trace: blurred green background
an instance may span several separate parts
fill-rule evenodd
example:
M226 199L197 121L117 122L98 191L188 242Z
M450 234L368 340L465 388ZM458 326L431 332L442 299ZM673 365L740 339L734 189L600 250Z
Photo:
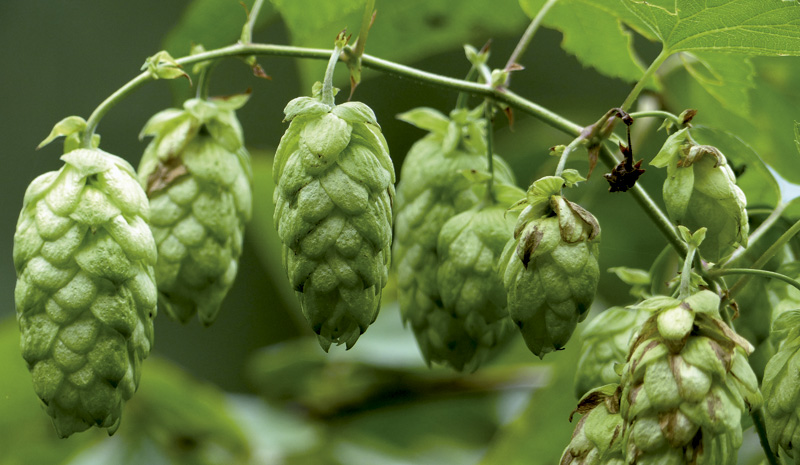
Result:
M568 348L542 362L529 353L520 340L495 362L470 376L424 366L411 333L402 328L392 285L387 289L379 319L350 352L336 347L326 357L303 320L279 264L279 245L272 226L270 158L284 130L282 107L293 97L310 94L310 84L321 78L325 63L266 56L258 60L272 80L257 79L239 59L224 60L212 75L211 95L226 95L252 89L251 100L239 113L254 166L254 218L247 232L238 278L214 326L203 328L195 321L183 326L158 315L155 349L145 364L140 391L126 408L121 429L111 440L95 430L59 441L39 406L19 352L13 301L15 274L11 258L13 232L26 186L38 174L60 168L60 142L34 150L56 122L69 115L88 116L99 103L137 73L145 58L164 48L177 57L187 54L192 41L211 48L235 42L246 16L237 0L188 0L120 2L93 0L15 0L0 2L0 73L3 186L0 253L0 322L0 464L101 463L471 464L555 463L574 426L565 421L576 402L571 385L580 340L577 334ZM377 1L378 16L366 47L367 53L447 76L462 77L469 69L461 44L468 43L478 48L491 39L490 67L502 67L529 20L516 0ZM632 85L588 69L560 49L561 33L543 28L520 61L526 67L512 76L512 90L585 126L622 101ZM664 240L628 195L608 193L600 165L590 181L571 193L571 198L596 214L602 225L601 269L617 266L648 268L665 246ZM358 34L362 3L277 1L265 4L253 38L258 42L330 48L337 32L345 27ZM432 106L446 113L455 103L456 93L396 77L367 71L353 98L373 107L391 149L398 173L406 151L425 133L394 118L396 114L417 106ZM193 94L185 79L170 82L150 82L114 108L100 124L101 147L136 164L147 142L137 136L149 116ZM495 150L510 162L523 188L539 176L553 173L557 160L548 156L550 146L568 143L570 138L517 111L513 127L499 117ZM596 308L631 303L628 287L611 273L603 273ZM652 158L664 137L642 124L634 139L637 157ZM663 174L651 168L641 182L659 203ZM659 51L655 45L637 39L636 46L645 63ZM347 94L347 70L340 64L336 78ZM674 72L675 87L688 85L680 68ZM575 157L570 166L585 171L588 163ZM775 70L775 62L763 59L760 66Z

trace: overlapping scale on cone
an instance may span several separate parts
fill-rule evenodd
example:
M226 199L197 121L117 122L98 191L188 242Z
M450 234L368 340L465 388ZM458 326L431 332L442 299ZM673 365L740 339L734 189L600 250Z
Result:
M591 213L559 194L565 182L561 177L549 176L535 181L529 188L526 199L521 202L525 207L519 215L513 238L507 243L500 260L499 272L507 292L509 314L520 330L529 349L539 357L565 346L579 321L585 319L596 292L599 279L598 254L600 230L599 224Z
M150 223L159 251L156 274L161 302L168 315L175 320L186 323L196 314L204 326L215 322L222 302L236 278L246 222L250 219L252 206L250 160L243 144L242 130L234 112L247 101L247 94L223 98L186 100L182 109L168 109L154 115L145 125L141 136L154 136L143 155L138 172L140 182L148 194L151 211Z
M476 209L455 220L456 215L477 207L483 198L473 181L464 176L464 171L486 172L488 167L483 106L473 110L454 110L449 117L433 109L419 108L400 115L401 119L431 132L412 146L403 163L396 205L396 233L393 252L398 274L398 296L403 320L411 325L423 356L428 363L444 363L458 370L474 370L507 336L507 324L501 316L505 310L495 282L487 280L476 290L476 301L469 303L464 287L453 284L460 278L482 276L497 258L496 242L503 233L509 239L511 232L503 230L506 220L500 218L497 224L490 226L485 221L497 213L493 207L486 211ZM494 156L494 185L512 188L514 179L510 169L500 157ZM450 238L468 243L465 257L459 258L460 251L448 244ZM450 219L456 221L448 227L447 238L443 241L440 235ZM479 327L488 331L484 336Z
M285 109L286 120L291 122L278 147L273 167L275 212L274 221L283 245L283 261L290 283L295 290L305 316L325 350L333 343L351 347L377 316L383 287L387 282L391 248L395 173L387 145L372 110L363 103L353 102L330 106L320 101L318 85L313 97L299 97L289 102Z
M14 239L14 262L18 276L15 294L17 316L21 333L21 350L33 377L34 389L62 438L98 425L113 434L120 425L123 404L136 392L141 373L141 363L149 354L153 341L153 320L156 314L156 289L153 266L156 262L156 246L148 225L148 202L132 168L125 160L97 149L76 149L62 156L65 164L60 170L39 176L28 186Z
M753 349L747 340L738 335L721 320L718 311L720 300L715 293L704 289L682 300L661 296L645 300L638 306L654 311L631 345L629 357L622 374L621 414L625 422L624 444L627 464L663 463L668 464L735 464L742 441L741 414L759 407L762 401L756 377L748 363L747 355Z
M794 448L800 446L800 310L792 310L784 313L774 322L773 331L776 340L782 341L778 351L767 363L762 385L762 390L765 400L763 410L767 435L771 448L779 456L788 456L796 463L800 457L800 453Z

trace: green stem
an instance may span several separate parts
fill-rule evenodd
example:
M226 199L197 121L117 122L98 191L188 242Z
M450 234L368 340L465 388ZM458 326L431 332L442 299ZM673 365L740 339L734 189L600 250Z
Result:
M548 12L557 1L558 0L548 0L541 8L531 22L523 34L512 53L509 57L505 68L507 71L512 69L517 63L519 59L524 53L531 42L543 19ZM508 85L508 77L505 84Z
M487 166L490 176L487 182L487 198L491 204L495 204L495 199L493 191L494 176L493 161L493 152L494 138L493 134L494 128L494 104L490 99L486 99L484 108L486 121L487 121L486 133L487 159Z
M767 461L770 465L781 465L780 461L770 447L768 438L766 433L766 429L762 409L760 408L755 410L751 411L751 416L753 420L754 427L758 435L762 448L765 453Z
M798 220L783 234L755 261L751 267L753 269L760 269L783 247L797 234L800 232L800 220ZM730 289L729 294L733 297L746 285L750 278L750 275L745 275L736 282Z
M337 37L334 50L332 51L326 70L323 83L321 98L322 103L326 104L332 108L335 106L335 100L333 88L333 79L335 68L345 44L344 33L340 33Z
M455 108L460 109L467 108L468 100L470 94L466 92L460 91L458 95ZM465 78L466 81L471 81L475 77L478 72L477 66L473 65L470 69Z
M662 49L662 50L647 69L626 98L620 107L622 110L627 111L638 97L657 70L671 54Z
M482 84L439 75L364 54L362 58L362 65L375 70L482 97L491 97L494 101L505 103L533 116L552 127L574 137L580 135L583 127L552 111L520 96L511 91L495 89ZM227 57L255 55L264 55L319 59L332 59L332 50L268 44L236 44L176 59L181 66ZM669 220L642 187L638 184L629 191L636 201L671 244L683 257L686 253L686 248ZM143 72L127 83L100 104L89 117L84 135L85 147L91 147L91 139L100 120L114 105L137 89L140 85L152 79L149 73ZM600 158L607 167L612 168L619 162L606 146L601 149Z
M565 167L565 165L570 153L584 140L582 137L577 137L565 148L561 155L555 172L555 176L561 176Z
M661 118L670 120L678 127L682 126L682 122L680 118L676 115L667 111L653 110L643 111L631 113L628 114L634 119L650 117Z
M689 297L691 293L691 279L692 267L695 255L697 249L696 246L689 246L682 268L679 292L679 299L683 300Z
M253 30L255 26L255 23L262 7L264 0L255 0L252 8L249 15L248 20L248 39L247 43L252 43Z
M364 11L362 16L361 29L355 45L355 57L360 57L363 55L368 34L372 21L375 3L375 0L366 0Z
M714 270L708 273L712 277L727 275L747 275L758 276L777 279L783 281L800 290L800 282L780 273L760 269L740 268L726 268L722 269Z

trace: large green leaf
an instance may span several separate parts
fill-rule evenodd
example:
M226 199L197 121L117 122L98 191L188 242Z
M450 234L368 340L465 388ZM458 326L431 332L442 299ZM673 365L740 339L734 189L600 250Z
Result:
M623 25L622 18L627 15L627 19L632 22L637 18L630 16L625 8L614 2L590 0L559 0L544 17L543 24L560 31L563 35L562 49L573 55L584 65L593 67L602 74L632 82L638 81L642 76L644 68L633 46L633 34ZM547 0L520 0L520 4L529 17L535 17Z
M662 41L667 52L688 51L707 51L732 52L753 55L800 55L800 4L793 1L763 0L619 0Z
M756 72L749 57L737 54L708 52L681 53L681 57L685 67L695 80L724 107L736 114L743 117L749 117L750 105L749 90L754 87L753 78Z
M490 38L500 35L519 34L525 26L526 18L519 9L516 0L497 0L490 2L479 0L440 0L433 2L426 0L376 0L377 18L366 45L366 53L397 62L415 61L444 51L460 48L463 43L475 42L484 43ZM354 39L359 32L364 0L272 0L274 6L282 16L290 31L292 45L331 48L336 34L346 27ZM304 60L300 64L305 89L310 92L310 86L314 81L322 79L325 65L322 61ZM466 59L463 72L469 69Z

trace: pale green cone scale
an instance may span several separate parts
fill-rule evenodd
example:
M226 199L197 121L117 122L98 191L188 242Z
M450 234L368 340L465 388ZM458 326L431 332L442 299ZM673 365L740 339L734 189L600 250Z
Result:
M21 333L21 351L33 377L34 387L61 438L97 425L113 434L120 425L122 407L137 389L142 361L149 354L153 341L153 320L156 314L156 291L154 269L157 254L155 242L147 224L149 213L147 198L137 181L133 169L126 161L97 149L76 149L61 157L67 163L57 172L46 173L33 181L27 190L14 239L14 261L18 278L15 293L17 315Z
M332 107L321 102L315 93L315 97L301 97L290 101L285 110L286 120L291 122L278 147L273 168L275 213L274 222L282 243L283 264L308 322L325 351L332 344L344 344L350 348L378 315L383 286L387 283L391 249L395 174L387 145L372 111L364 103L350 102Z

